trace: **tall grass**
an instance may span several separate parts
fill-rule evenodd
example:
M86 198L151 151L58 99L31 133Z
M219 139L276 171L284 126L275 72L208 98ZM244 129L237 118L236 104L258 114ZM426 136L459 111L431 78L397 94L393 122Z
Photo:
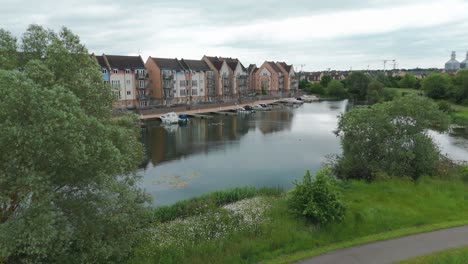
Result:
M371 183L352 181L342 183L344 198L348 207L344 221L323 226L315 226L300 218L293 216L290 212L285 199L275 199L268 215L269 222L264 223L256 232L247 232L235 233L223 238L201 243L185 248L172 248L160 253L140 255L136 254L133 263L252 263L303 250L307 250L370 235L402 228L419 226L457 220L468 219L468 185L457 179L448 180L427 178L423 177L416 182L402 179L394 179ZM223 197L220 202L230 200Z
M241 188L235 188L211 193L190 199L178 202L176 204L168 206L164 206L156 208L153 213L153 220L157 222L165 222L174 220L178 218L183 218L195 215L214 207L218 207L241 200L258 196L279 196L283 191L279 188L262 188L258 189L254 187L243 187Z

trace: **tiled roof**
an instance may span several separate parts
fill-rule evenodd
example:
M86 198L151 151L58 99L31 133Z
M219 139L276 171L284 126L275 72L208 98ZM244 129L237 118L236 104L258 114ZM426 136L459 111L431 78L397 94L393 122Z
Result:
M248 67L248 72L250 73L254 68L255 70L256 66L255 64L250 64Z
M292 65L289 65L284 62L279 62L280 65L289 73L291 70Z
M131 56L111 55L104 55L109 64L111 68L125 69L126 68L145 68L144 63L141 57L139 56Z
M179 71L183 71L184 69L182 65L179 61L178 59L160 58L152 58L153 60L157 65L160 69L167 69Z
M211 70L205 61L201 60L191 60L181 59L181 61L182 65L188 69L196 71L207 71Z
M267 62L273 69L274 70L278 73L282 73L282 72L278 67L273 61L267 61Z
M96 59L98 63L102 68L106 68L108 67L105 61L103 56L95 56Z
M215 57L206 56L206 57L213 65L218 71L222 68L223 62L223 61L219 59L221 58Z

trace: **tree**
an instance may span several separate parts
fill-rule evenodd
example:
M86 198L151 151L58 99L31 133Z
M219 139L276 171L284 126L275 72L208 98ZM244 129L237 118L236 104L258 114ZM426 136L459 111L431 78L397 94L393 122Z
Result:
M370 80L368 76L362 72L352 72L346 80L346 89L347 87L349 93L353 95L355 99L361 100L365 100L366 98L367 93L368 85L370 82Z
M369 108L357 108L341 116L336 134L340 137L343 153L335 162L334 171L338 177L346 179L358 179L373 180L380 173L385 173L391 176L408 176L416 178L422 175L432 175L441 158L438 148L427 133L427 129L436 127L440 130L446 130L450 121L448 115L440 111L437 104L428 98L416 96L408 96L392 101L373 105Z
M347 94L342 83L338 81L334 80L330 81L326 90L327 97L328 96L337 98L342 99L346 98Z
M321 78L320 83L320 85L323 87L328 87L328 84L333 80L330 75L325 75Z
M454 84L452 88L449 92L449 96L454 99L458 103L463 103L468 104L468 70L464 69L466 70L460 70L457 74L454 79Z
M28 41L40 47L26 57L31 58L21 72L14 70L0 70L0 145L4 149L0 153L0 263L89 263L122 262L128 256L146 218L148 212L145 205L148 200L147 195L138 188L136 170L143 157L142 147L139 138L138 119L134 116L111 117L111 88L102 84L99 67L89 56L87 51L69 30L63 28L60 33L43 43L44 39L40 37L36 40L27 33Z
M449 76L444 74L434 73L432 73L422 81L422 88L426 93L427 96L434 99L442 99L446 98L447 94L450 89L451 85L451 81Z
M382 100L383 88L384 88L382 83L381 83L378 81L374 80L369 83L368 88L367 96L367 100L369 104L374 104L379 102Z
M0 29L0 69L10 70L16 68L17 66L17 40L11 34L11 33L3 29Z
M301 80L299 83L299 89L303 90L307 87L308 83L308 81L304 79L305 80Z
M305 90L308 94L314 94L321 95L325 93L324 88L318 83L308 83L308 84Z
M376 74L375 80L381 83L386 87L393 87L390 78L384 73L380 72Z
M398 86L401 88L415 88L418 82L416 78L413 74L409 73L406 73L398 83Z

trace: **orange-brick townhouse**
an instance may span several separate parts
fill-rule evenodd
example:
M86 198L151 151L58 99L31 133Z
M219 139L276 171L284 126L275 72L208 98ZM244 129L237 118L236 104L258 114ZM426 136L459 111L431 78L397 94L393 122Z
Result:
M278 95L284 93L284 73L275 63L271 61L265 61L262 65L257 71L255 75L256 82L256 92L260 94L264 92L270 95Z
M287 63L283 62L276 62L277 66L282 70L284 75L285 91L293 94L297 92L298 88L298 80L297 80L293 65L288 65Z
M150 80L150 96L164 105L187 103L188 104L208 101L213 100L215 87L214 84L214 76L212 71L204 61L200 60L193 60L162 58L155 58L149 57L146 63Z
M248 76L249 76L248 89L248 93L255 93L256 81L255 74L258 70L258 67L255 65L257 64L250 64L247 70Z
M247 69L242 65L238 59L207 56L205 56L201 59L204 60L213 72L214 72L216 96L221 100L228 101L237 100L239 97L246 96L248 92L249 81Z

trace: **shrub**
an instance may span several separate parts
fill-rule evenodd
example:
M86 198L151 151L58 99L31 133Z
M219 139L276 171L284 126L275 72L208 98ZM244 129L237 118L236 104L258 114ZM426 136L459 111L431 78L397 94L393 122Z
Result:
M336 186L336 182L331 175L330 169L323 169L317 173L313 180L309 171L307 171L301 182L294 181L295 187L288 199L290 206L295 214L303 216L315 224L325 224L331 222L344 220L345 207L340 198L340 193Z
M438 104L439 110L440 110L447 113L452 113L454 111L451 106L447 101L440 101Z

